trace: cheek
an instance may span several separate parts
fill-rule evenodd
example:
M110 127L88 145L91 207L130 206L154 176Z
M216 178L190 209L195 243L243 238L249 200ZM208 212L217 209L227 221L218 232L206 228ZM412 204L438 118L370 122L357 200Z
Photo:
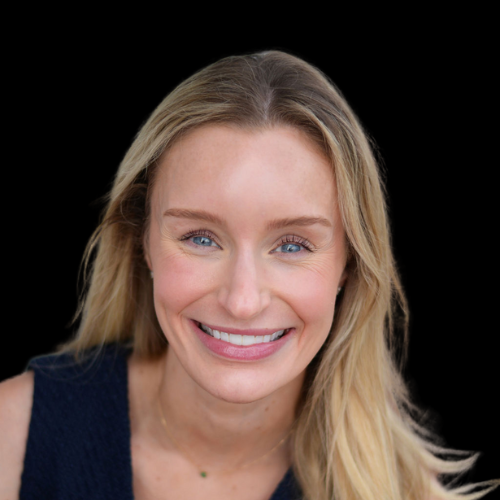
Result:
M180 312L192 303L209 292L214 282L214 277L212 272L210 272L210 266L201 266L201 263L195 259L190 258L180 251L178 254L172 255L159 259L155 267L154 291L156 307L163 310ZM157 313L163 313L157 310Z
M335 302L335 295L329 294L325 286L315 286L311 285L304 289L304 293L298 302L300 309L296 311L303 323L303 330L301 334L298 338L298 350L301 358L307 366L319 351L327 339L330 332L334 316Z
M314 331L314 335L327 335L333 319L336 295L336 289L335 285L337 277L331 269L306 267L297 269L292 272L283 272L278 282L281 283L282 295L303 323L303 327L308 334Z

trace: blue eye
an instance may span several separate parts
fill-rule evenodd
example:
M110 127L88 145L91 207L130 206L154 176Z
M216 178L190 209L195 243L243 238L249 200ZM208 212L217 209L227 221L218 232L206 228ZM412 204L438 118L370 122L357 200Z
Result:
M293 253L300 252L302 248L301 245L295 244L286 244L281 246L275 250L280 251L281 248L281 252L286 253Z
M203 229L191 231L181 237L180 241L186 242L191 248L197 247L210 248L212 249L217 248L221 248L217 241L216 237L210 231Z
M304 255L304 251L307 252L313 252L314 248L311 243L307 240L299 236L295 235L285 235L281 240L278 247L273 250L273 253L290 254L299 254Z
M217 246L213 240L205 236L196 236L191 238L194 244L201 246Z

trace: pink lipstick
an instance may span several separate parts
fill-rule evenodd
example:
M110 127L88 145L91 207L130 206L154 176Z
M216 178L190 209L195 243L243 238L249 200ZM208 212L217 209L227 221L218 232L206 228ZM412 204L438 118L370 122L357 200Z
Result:
M192 326L194 331L202 343L213 353L225 358L244 361L252 361L262 359L272 355L285 345L291 337L290 333L295 329L291 328L281 330L265 329L254 329L242 330L211 325L203 324L194 320L189 320ZM244 345L235 345L240 343Z

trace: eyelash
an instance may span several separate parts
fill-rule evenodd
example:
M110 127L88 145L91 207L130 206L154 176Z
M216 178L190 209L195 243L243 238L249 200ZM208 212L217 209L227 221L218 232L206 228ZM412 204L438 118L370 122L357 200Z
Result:
M282 238L277 246L277 248L288 243L291 243L300 245L304 247L307 251L312 252L315 250L314 246L307 240L298 236L294 235L287 235Z
M303 246L305 250L311 252L315 252L315 247L307 240L301 237L294 235L286 235L280 239L277 243L275 248L279 248L279 247L288 243L297 244ZM180 241L185 241L195 236L203 236L213 240L216 244L220 246L219 242L213 233L207 230L203 229L201 230L197 230L191 231L187 233L180 238Z

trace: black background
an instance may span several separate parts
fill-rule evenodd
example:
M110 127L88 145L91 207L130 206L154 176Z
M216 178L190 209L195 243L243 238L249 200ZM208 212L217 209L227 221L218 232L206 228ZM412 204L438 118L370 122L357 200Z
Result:
M343 23L338 18L304 33L305 19L285 36L263 20L241 30L236 20L228 27L199 31L177 18L134 20L111 32L112 22L87 21L77 26L75 16L62 26L55 23L18 23L19 31L12 39L4 67L7 89L4 93L4 142L3 195L4 214L5 324L0 363L1 379L21 373L30 357L50 352L72 333L68 325L76 307L78 266L87 240L97 223L102 204L98 201L109 189L117 166L142 123L168 92L193 72L223 56L273 48L291 52L318 66L337 84L378 146L385 163L395 252L412 313L409 359L406 374L417 402L436 416L437 428L449 447L483 452L476 469L467 479L481 480L500 476L499 449L497 286L499 276L495 241L498 191L494 173L498 167L496 90L494 86L494 40L488 25L489 13L463 13L458 17L423 15L412 24L402 13L398 22L359 24L354 17Z

